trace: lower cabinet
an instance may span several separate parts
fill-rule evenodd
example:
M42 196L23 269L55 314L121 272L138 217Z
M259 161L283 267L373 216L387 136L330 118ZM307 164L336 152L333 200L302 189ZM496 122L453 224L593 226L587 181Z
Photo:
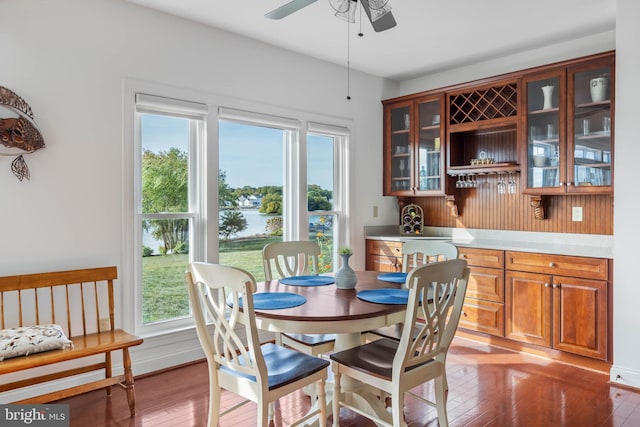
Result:
M470 269L470 276L465 300L459 323L460 327L499 336L504 336L504 251L459 247L460 258L466 259Z
M390 241L367 239L366 242L366 269L369 270L387 272L398 272L402 271L402 242L398 241Z
M607 361L608 303L607 260L603 259L515 252L506 252L506 319L505 338L544 346L572 353Z
M608 361L609 351L609 328L610 262L606 259L475 248L459 247L459 257L467 260L471 273L459 326L466 329L601 360ZM402 241L367 240L366 269L388 272L398 272L402 270Z

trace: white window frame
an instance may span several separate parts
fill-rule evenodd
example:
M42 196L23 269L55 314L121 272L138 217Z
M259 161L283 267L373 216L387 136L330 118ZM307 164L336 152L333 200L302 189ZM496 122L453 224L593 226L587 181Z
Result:
M181 317L144 324L142 318L142 221L152 219L190 219L189 242L189 261L200 260L204 258L206 241L205 237L205 224L206 182L203 178L206 135L206 124L209 107L203 103L139 92L134 92L133 115L133 137L132 141L133 149L133 209L132 234L134 243L129 251L132 262L131 269L133 281L133 302L130 306L130 323L137 334L146 336L192 327L193 323L190 313ZM170 117L189 119L189 211L178 213L143 213L141 207L141 174L142 138L140 122L143 114L164 115Z
M337 260L337 250L339 246L348 246L348 166L348 143L350 132L349 127L321 123L317 121L303 121L291 118L271 115L225 107L219 107L218 120L231 121L244 124L282 129L285 133L284 149L283 208L283 240L306 240L308 235L308 223L310 215L334 215L337 220L334 242L334 267ZM308 212L307 190L307 137L310 133L334 138L334 210L328 211Z
M304 224L304 230L305 236L308 231L307 229L311 216L328 215L333 215L335 219L333 245L333 264L334 272L338 267L338 248L345 246L350 246L348 239L349 234L348 223L349 212L348 195L348 148L350 132L349 128L345 127L312 122L308 122L305 136L310 134L331 137L334 141L334 176L333 201L333 209L325 211L308 211L307 194L307 185L304 186L305 194L305 212L307 213L306 220ZM306 164L306 153L305 155L305 166Z
M136 93L149 94L174 101L173 108L193 106L195 110L209 108L206 113L201 111L204 125L199 146L189 151L197 154L196 169L192 170L198 199L190 209L194 212L191 235L190 261L218 262L218 222L217 179L219 166L218 151L218 123L220 119L232 119L231 113L238 114L233 120L243 119L248 124L277 127L290 130L286 133L284 160L286 189L297 197L282 194L285 203L284 212L289 228L284 230L283 239L288 240L306 239L308 231L307 195L306 140L307 132L318 134L326 133L339 138L335 168L335 207L340 206L341 214L337 231L340 235L340 246L349 245L349 233L348 226L349 204L348 148L351 120L282 108L156 83L125 78L122 88L123 115L122 232L122 255L119 281L123 284L119 296L123 327L143 337L159 336L194 328L191 316L177 321L159 322L149 326L139 325L136 319L141 318L140 301L141 280L142 238L138 206L140 183L135 181L140 175L140 161L139 128L135 125ZM204 237L194 246L196 235ZM250 113L258 110L265 113ZM221 110L228 116L219 114Z

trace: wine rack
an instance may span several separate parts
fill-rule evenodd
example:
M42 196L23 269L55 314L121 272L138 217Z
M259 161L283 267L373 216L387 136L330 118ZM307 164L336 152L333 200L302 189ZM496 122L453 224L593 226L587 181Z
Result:
M517 115L517 85L515 82L503 85L473 90L468 92L453 94L450 97L450 125L476 122L486 120L513 117Z
M401 234L417 235L421 235L423 230L424 221L424 217L422 208L415 204L409 204L402 209L400 230Z

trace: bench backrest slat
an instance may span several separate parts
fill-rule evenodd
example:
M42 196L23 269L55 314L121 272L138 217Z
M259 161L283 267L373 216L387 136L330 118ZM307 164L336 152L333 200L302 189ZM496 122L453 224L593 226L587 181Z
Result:
M70 337L115 329L114 309L115 310L113 282L117 277L117 267L101 267L87 269L0 277L0 328L20 326L30 326L43 323L59 323Z

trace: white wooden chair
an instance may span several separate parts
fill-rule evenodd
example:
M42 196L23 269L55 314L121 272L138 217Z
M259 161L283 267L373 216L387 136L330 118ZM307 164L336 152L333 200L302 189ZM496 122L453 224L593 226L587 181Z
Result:
M321 253L321 247L314 241L287 241L269 243L263 249L263 258L265 281L269 281L278 278L306 275L317 275L319 271L319 257ZM304 353L316 356L333 351L335 340L335 334L283 334L276 334L276 343L290 347Z
M405 273L418 266L434 262L446 260L457 259L459 255L458 248L450 242L433 240L423 240L417 239L404 242L402 248L403 257L402 270Z
M402 270L405 273L416 267L427 264L446 260L457 259L459 255L459 251L457 247L450 242L431 240L419 240L417 239L404 242L402 248L403 257ZM378 328L373 330L367 331L365 336L367 340L372 340L379 339L380 337L399 340L402 332L402 324Z
M410 393L417 398L437 408L439 426L444 427L448 426L446 409L445 366L446 353L455 334L462 308L470 272L466 260L456 259L422 266L410 271L407 280L409 296L401 341L383 339L371 342L330 355L335 382L333 400L334 426L339 426L339 407L347 407L379 424L398 427L406 425L403 414L404 394ZM353 407L341 395L340 382L343 375L374 387L391 396L392 406L392 423ZM431 380L435 380L435 402L427 400L409 390ZM414 336L414 327L420 319L425 319L418 334Z
M209 400L208 427L216 427L221 416L250 401L258 403L257 426L267 426L269 422L269 405L281 397L306 386L317 385L318 410L309 413L293 425L297 425L318 414L321 426L326 425L327 414L324 387L329 362L324 359L303 354L271 343L260 345L254 316L253 295L256 289L255 278L249 273L238 268L205 263L190 263L186 275L187 286L198 336L208 362L209 374ZM220 413L220 389L225 389L241 396L246 400ZM246 336L246 343L237 333L240 327ZM227 298L232 300L232 308L227 305ZM210 331L207 321L212 322ZM239 302L242 297L242 310Z

